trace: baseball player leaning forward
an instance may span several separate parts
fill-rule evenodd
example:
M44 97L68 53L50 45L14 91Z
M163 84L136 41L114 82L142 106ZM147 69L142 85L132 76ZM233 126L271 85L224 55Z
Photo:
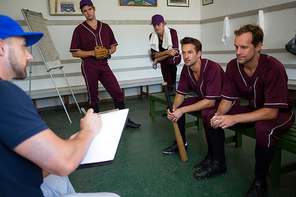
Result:
M88 92L88 99L89 107L94 109L94 112L99 112L98 100L99 102L98 93L98 79L101 82L114 101L115 108L124 109L125 107L123 94L116 78L108 65L108 60L115 51L118 44L111 29L108 25L97 20L95 14L96 9L91 0L81 0L80 5L81 13L85 16L86 20L75 28L72 39L70 50L73 57L78 57L82 59L81 68ZM127 127L136 128L142 126L128 119Z

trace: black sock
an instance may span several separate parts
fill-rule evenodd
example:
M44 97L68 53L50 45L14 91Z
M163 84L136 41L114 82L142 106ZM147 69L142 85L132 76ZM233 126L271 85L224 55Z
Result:
M177 68L176 64L169 64L169 70L171 79L172 85L176 86L176 76Z
M213 150L211 141L208 133L204 133L206 134L206 138L208 147L208 150L207 155L211 156L213 159Z
M209 127L209 131L208 132L211 144L212 144L213 155L213 159L219 162L220 165L223 165L225 162L225 152L224 145L225 137L224 130L219 127L220 128L215 129L211 127Z
M267 188L267 186L266 177L268 176L270 164L271 164L273 157L275 153L275 147L263 147L256 144L255 151L255 179L261 182L263 188Z
M118 110L125 109L125 105L124 101L120 101L122 102L114 102L115 109L116 108L120 109Z
M94 113L98 113L99 112L99 108L98 104L94 105L89 105L89 108L93 108L94 112Z

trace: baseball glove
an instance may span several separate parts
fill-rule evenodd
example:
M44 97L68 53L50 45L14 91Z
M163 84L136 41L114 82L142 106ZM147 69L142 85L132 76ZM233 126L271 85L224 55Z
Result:
M103 59L108 57L109 55L109 50L104 47L100 46L96 46L95 49L95 55L96 59Z

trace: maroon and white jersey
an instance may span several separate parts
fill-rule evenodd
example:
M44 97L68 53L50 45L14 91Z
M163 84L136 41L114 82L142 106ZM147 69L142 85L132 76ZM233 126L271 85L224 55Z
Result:
M108 49L112 46L117 46L118 44L116 40L112 30L108 24L97 21L97 29L95 30L84 21L84 22L77 26L74 31L73 33L72 40L70 48L70 52L75 52L79 50L88 51L95 50L93 49L97 46L102 46ZM95 59L94 55L93 57L88 57L88 58Z
M174 49L178 51L179 51L179 43L178 39L177 32L175 29L171 28L169 28L171 36L173 47L172 45L172 49ZM156 54L154 53L161 52L169 49L164 49L162 46L162 44L163 40L160 40L158 36L159 42L159 51L157 51L151 48L151 54L154 55ZM151 39L152 33L149 36L149 40Z
M190 68L185 65L183 67L180 78L178 86L177 93L183 95L187 95L191 93L193 91L198 95L200 99L213 99L220 100L221 98L221 94L223 82L224 82L225 74L223 70L220 65L215 62L212 61L207 59L201 59L201 64L200 73L198 81L197 82L195 78L193 72Z
M249 100L249 105L255 108L277 108L292 109L293 105L292 100L288 97L287 82L288 78L284 67L278 60L273 57L269 56L265 54L260 54L258 65L253 75L250 77L245 73L243 65L238 63L236 59L231 60L227 65L225 81L223 87L222 94L222 98L228 100L238 100L240 95L242 95Z

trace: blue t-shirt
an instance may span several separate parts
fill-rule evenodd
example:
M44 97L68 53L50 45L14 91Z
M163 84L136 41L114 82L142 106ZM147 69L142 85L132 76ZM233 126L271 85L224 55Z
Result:
M26 93L18 87L12 83L4 80L0 79L0 157L0 188L1 196L7 197L18 196L28 196L33 197L43 196L40 187L43 181L42 169L32 162L14 152L13 149L22 142L36 134L48 128L44 121L40 118L32 101Z

